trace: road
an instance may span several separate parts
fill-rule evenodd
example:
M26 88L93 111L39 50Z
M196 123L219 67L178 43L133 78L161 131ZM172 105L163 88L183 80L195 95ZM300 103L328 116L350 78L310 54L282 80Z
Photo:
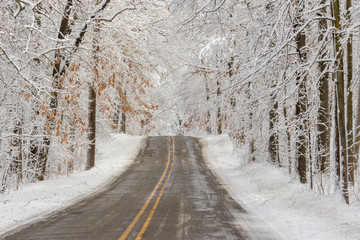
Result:
M223 186L207 167L203 158L199 142L196 138L180 136L176 137L149 137L146 146L139 154L133 164L105 191L80 202L39 222L31 224L8 235L4 239L97 239L155 239L159 240L192 239L254 239L254 235L239 217L246 216L246 211L231 197Z

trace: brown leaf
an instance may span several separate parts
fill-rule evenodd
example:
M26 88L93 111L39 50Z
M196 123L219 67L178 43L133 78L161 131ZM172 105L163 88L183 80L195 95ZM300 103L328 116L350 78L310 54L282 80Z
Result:
M29 100L31 95L29 94L31 93L26 93L25 92L24 97L27 102Z

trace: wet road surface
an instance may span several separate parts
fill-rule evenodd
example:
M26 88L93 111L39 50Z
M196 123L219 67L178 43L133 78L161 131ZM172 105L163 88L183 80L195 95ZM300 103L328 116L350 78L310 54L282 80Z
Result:
M146 147L140 152L135 161L107 190L88 199L82 201L48 218L11 233L4 239L97 239L153 239L162 240L185 239L254 239L254 236L244 222L240 220L241 216L246 216L246 211L232 198L221 184L206 166L202 156L201 147L197 138L180 137L150 137L147 141ZM255 239L265 239L263 236Z

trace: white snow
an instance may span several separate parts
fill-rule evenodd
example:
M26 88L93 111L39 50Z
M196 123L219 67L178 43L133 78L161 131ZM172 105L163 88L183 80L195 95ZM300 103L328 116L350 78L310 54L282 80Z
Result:
M99 191L105 187L124 171L132 163L145 141L143 137L138 137L121 134L112 136L110 139L100 139L97 144L97 155L96 166L92 169L88 171L78 172L72 174L68 177L62 176L52 179L22 186L20 190L0 195L0 235L15 228L25 224L39 219L53 212L58 211L77 202L82 199Z
M289 240L355 240L360 239L360 206L347 206L347 205L334 198L317 195L298 182L294 181L280 169L265 163L253 163L246 165L240 159L246 156L246 148L235 157L232 144L229 138L224 136L205 137L201 139L204 153L208 164L215 174L219 176L235 199L253 216L265 222L284 239ZM53 212L58 211L80 200L101 190L124 171L132 162L145 141L143 137L137 137L126 135L115 135L109 139L98 140L97 166L89 171L73 173L69 177L63 176L41 182L34 183L23 186L20 190L0 195L0 235L24 224L40 219Z
M204 154L210 167L216 175L218 175L229 191L240 204L251 213L259 217L284 239L289 240L347 240L355 240L360 239L360 206L349 206L335 198L318 195L308 189L285 174L283 170L266 163L253 163L246 165L240 159L246 156L246 148L236 157L233 151L233 147L229 137L223 136L206 137L201 139Z

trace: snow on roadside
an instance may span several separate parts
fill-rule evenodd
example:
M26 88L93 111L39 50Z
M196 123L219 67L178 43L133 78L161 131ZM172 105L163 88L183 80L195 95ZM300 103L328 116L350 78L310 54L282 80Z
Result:
M141 148L145 142L143 137L130 136L122 134L112 136L110 139L100 139L97 144L97 160L96 165L92 170L74 173L69 176L60 176L56 178L23 186L20 190L0 195L0 235L15 228L43 217L51 213L62 209L100 190L107 185L123 172L133 161Z
M233 156L233 149L231 141L226 135L221 136L207 137L201 139L203 147L204 154L210 167L220 178L240 204L245 206L245 208L265 221L275 231L285 239L290 240L341 240L360 240L360 206L349 206L335 199L316 194L308 190L299 183L292 181L290 177L285 175L282 170L266 163L253 163L243 166L242 162ZM245 158L245 152L239 154L240 160L242 154Z

